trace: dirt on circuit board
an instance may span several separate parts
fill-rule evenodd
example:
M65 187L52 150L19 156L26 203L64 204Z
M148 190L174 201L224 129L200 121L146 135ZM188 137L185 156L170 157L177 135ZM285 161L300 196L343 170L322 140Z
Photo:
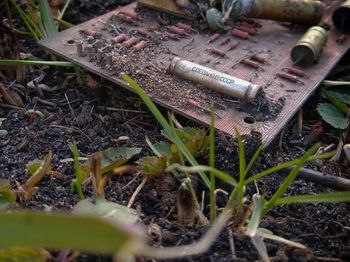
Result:
M101 78L87 73L83 84L77 82L71 71L61 69L28 67L25 84L13 83L14 79L4 74L0 74L0 81L7 87L19 93L25 103L19 108L4 105L0 100L0 118L5 118L0 127L9 133L0 139L0 178L9 179L13 188L27 180L26 164L35 159L42 159L50 149L53 153L52 168L62 173L63 177L46 176L38 186L38 191L28 203L19 199L12 208L17 209L23 208L69 212L79 200L77 194L70 192L70 184L75 175L73 164L60 161L73 156L68 146L69 141L76 141L82 157L110 147L142 147L141 156L153 154L145 141L146 136L154 143L165 139L161 134L161 128L139 98L130 92L122 89L117 89ZM260 226L269 230L277 235L306 245L308 249L303 252L272 241L266 241L267 252L273 261L350 261L350 204L294 204L277 207L265 216ZM179 223L176 211L173 209L180 183L173 176L166 175L149 180L132 206L139 212L149 238L149 244L156 246L174 246L192 243L205 233L207 228L198 226L188 227ZM301 137L295 135L294 129L296 124L295 118L286 126L284 134L274 140L257 161L251 173L255 173L282 162L294 159L302 155L305 149L300 146L302 139L308 135L313 124L319 120L318 116L313 114L314 102L320 98L316 96L310 99L307 104L313 104L304 111L310 112L303 127ZM201 256L182 259L175 261L257 261L259 258L249 238L235 233L231 235L228 229L223 231L209 251ZM225 171L237 178L238 174L238 165L235 140L222 132L216 132L216 165L218 169ZM132 175L118 177L113 177L106 188L106 199L126 205L143 178ZM91 5L86 3L92 1L75 1L69 12L77 23L108 11L104 8L109 5L113 11L118 4L126 1L98 1ZM277 113L283 105L283 101L271 106L264 97L258 102L238 103L213 95L214 100L225 105L232 104L242 111L264 107ZM332 190L304 180L296 180L286 193L289 195L322 193ZM258 181L257 186L268 198L279 186L285 177L278 173ZM21 49L37 59L47 59L45 53L32 41L20 38L22 43ZM261 133L255 133L245 137L247 155L251 156L261 140ZM325 145L337 142L338 132L325 127L324 135L315 140ZM41 75L43 71L46 75L43 81L53 91L27 88L26 84ZM95 254L80 254L76 261L112 261L112 257ZM333 174L350 178L348 170L335 165ZM178 115L178 121L185 126L203 127ZM218 193L218 206L223 207L228 198L224 194ZM26 114L29 109L38 110L44 114L44 118ZM318 162L308 166L321 171L324 162ZM84 187L84 193L86 197L92 196L92 186ZM199 182L197 188L198 196L202 196L205 187ZM256 192L256 186L248 186L247 195L251 196ZM198 159L203 164L208 164L208 157L204 155ZM149 69L155 77L160 69L150 67ZM229 186L219 183L218 187L229 191ZM153 79L144 77L151 89ZM130 72L142 76L135 68L129 68ZM208 194L204 194L204 207L208 204ZM156 261L141 257L138 261ZM21 24L19 18L15 17L15 25ZM1 33L10 34L5 30L0 28ZM349 54L345 61L345 65L349 62ZM203 213L208 214L209 210L205 208ZM119 56L110 59L124 59ZM127 59L138 59L131 56Z

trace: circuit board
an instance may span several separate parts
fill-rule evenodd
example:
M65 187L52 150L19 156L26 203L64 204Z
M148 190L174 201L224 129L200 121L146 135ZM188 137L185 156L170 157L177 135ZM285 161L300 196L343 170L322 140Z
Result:
M61 32L53 37L40 41L41 45L56 54L74 63L115 83L117 88L133 89L120 78L120 73L124 72L132 76L156 103L193 120L208 125L210 121L210 105L214 103L216 115L215 127L228 134L234 134L235 127L241 134L260 133L263 144L269 144L304 103L350 47L350 40L345 40L340 43L336 41L342 33L332 28L328 32L328 41L317 63L310 67L301 69L303 75L290 79L279 77L283 71L294 66L289 54L292 48L306 31L307 27L295 26L288 24L265 20L240 19L232 26L245 24L255 29L247 38L232 34L232 29L218 36L209 31L205 22L188 20L142 7L137 7L135 3L127 6L115 8L116 10ZM203 86L185 80L178 76L170 74L168 70L171 60L176 56L261 86L264 92L264 99L257 101L246 101L222 95ZM334 10L343 1L324 1L326 6L323 21L331 24L330 16ZM180 24L184 28L177 32L172 28ZM247 59L255 61L254 65L241 62ZM262 61L252 60L258 54Z

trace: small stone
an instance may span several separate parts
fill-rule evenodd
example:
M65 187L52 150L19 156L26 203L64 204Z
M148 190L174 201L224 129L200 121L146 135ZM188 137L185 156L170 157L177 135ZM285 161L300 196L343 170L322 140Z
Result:
M8 131L1 129L0 130L0 138L1 138L5 137L8 133Z

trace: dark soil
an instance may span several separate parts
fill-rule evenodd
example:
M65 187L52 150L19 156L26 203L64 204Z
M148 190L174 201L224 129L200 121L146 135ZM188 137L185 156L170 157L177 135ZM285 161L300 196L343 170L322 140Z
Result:
M63 173L63 177L46 177L40 182L38 191L29 202L18 199L13 208L24 208L60 211L69 211L78 201L78 196L70 191L70 184L75 175L72 163L59 162L72 156L68 145L69 141L76 141L82 157L110 147L126 146L143 148L142 155L150 155L151 151L145 141L146 135L153 142L164 140L160 127L139 98L130 92L124 91L97 77L86 74L89 79L80 85L70 71L54 68L37 68L27 67L25 84L39 76L41 72L47 73L42 83L51 88L56 87L52 92L28 88L23 84L12 85L12 90L20 94L24 102L20 108L12 108L0 101L0 118L6 118L0 127L9 133L0 139L0 178L9 179L13 187L25 182L28 177L25 169L28 162L37 159L41 159L51 150L53 154L53 169ZM273 261L350 261L350 209L348 204L295 204L275 208L264 218L260 226L270 230L277 235L306 245L309 249L304 253L275 242L266 241L268 252ZM199 238L207 229L199 226L187 227L179 223L174 209L179 182L172 177L165 175L148 182L132 206L140 212L142 221L147 227L151 244L155 246L173 246L191 243ZM310 132L310 127L320 119L313 110L319 98L317 94L306 103L305 124L302 131L302 137L295 136L293 130L296 125L296 119L292 120L281 137L276 138L257 161L252 171L253 174L276 164L293 159L302 155L306 150L301 147L302 141ZM207 253L195 258L181 259L177 261L254 261L258 259L256 251L247 237L234 234L234 252L230 246L230 236L226 229ZM80 1L74 1L65 19L77 23L99 15L127 1ZM218 133L216 137L216 166L237 178L238 166L235 142L231 137ZM134 175L127 175L112 179L106 189L106 199L125 205L141 181L141 177L134 179ZM298 179L290 188L286 194L315 194L332 190ZM258 181L257 186L268 198L277 189L283 180L280 173ZM48 59L39 47L31 41L21 40L21 50L32 54L41 59ZM338 132L325 126L323 135L316 138L316 142L320 142L324 145L337 142ZM253 135L245 138L247 149L247 155L252 155L259 142L259 137ZM110 257L83 254L77 261L112 261ZM334 175L350 178L349 173L340 172L346 168L333 164ZM14 79L8 75L0 74L0 80L6 87L11 85ZM39 110L44 114L44 118L24 113L30 109ZM320 170L331 163L318 162L308 167ZM185 126L199 126L179 116L178 120ZM227 198L222 194L218 194L218 205L223 206ZM92 188L89 186L83 189L86 197L92 196ZM246 188L250 197L257 191L254 186ZM198 196L201 196L204 186L199 182L197 188ZM208 160L206 156L200 156L201 164L207 164ZM220 187L226 190L231 189L226 185L218 183ZM128 140L118 140L122 136L129 136ZM5 30L2 35L10 33ZM139 261L155 261L145 259Z

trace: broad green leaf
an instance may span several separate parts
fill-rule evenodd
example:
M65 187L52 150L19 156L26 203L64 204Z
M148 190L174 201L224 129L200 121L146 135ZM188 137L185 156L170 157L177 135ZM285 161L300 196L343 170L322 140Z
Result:
M335 128L342 129L346 129L348 125L348 121L345 115L341 112L333 105L329 103L322 103L318 105L317 110L323 119L325 121L329 124L333 126Z
M26 170L30 176L31 175L32 175L39 169L43 162L43 160L36 160L29 162L26 166ZM50 168L49 166L48 171L51 171L52 170L52 166L50 163Z
M101 173L104 174L113 170L113 168L119 167L127 162L134 156L140 153L142 149L143 148L127 148L121 147L119 148L110 148L106 150L99 152L100 153L101 161L101 167L102 165Z
M153 145L154 148L161 156L170 157L172 154L171 148L171 144L167 143L163 141L160 142Z
M350 105L350 91L348 87L344 88L339 88L330 90L326 90L324 91L326 95L335 99L339 101L340 102L344 103L348 105Z
M13 248L8 248L0 249L0 261L7 262L43 262L47 261L49 253L46 251L42 249L36 248L31 248L11 247Z
M42 24L46 33L47 37L51 37L58 33L58 30L53 18L52 12L47 0L39 0L39 7Z
M191 165L196 166L199 164L193 155L186 147L182 141L158 109L155 105L138 84L131 78L126 74L122 72L122 79L130 85L136 92L141 98L145 104L149 109L164 129L164 133L166 137L178 147L181 152ZM210 182L208 178L204 172L199 172L199 175L207 187L210 188Z
M85 199L79 202L74 206L73 211L74 214L87 215L92 215L109 219L126 224L132 224L136 223L139 218L137 211L133 209L124 206L110 201L108 201L102 198L97 198L95 201L91 199Z
M342 192L339 192L325 193L313 195L302 195L292 196L281 198L280 198L276 201L276 205L290 204L293 203L324 203L331 202L329 203L346 202L350 202L350 191L346 191Z
M167 159L164 157L160 157L160 158L152 156L148 156L150 157L144 157L142 158L137 162L141 169L144 175L152 177L155 176L159 175L162 173L163 173L167 166Z
M348 108L347 104L344 103L330 95L329 91L325 91L327 90L323 91L323 96L329 100L337 109L345 114L348 112Z
M18 211L14 212L0 212L0 246L5 247L16 247L14 246L40 248L42 247L55 250L68 249L79 250L87 252L113 254L133 242L137 245L140 236L137 232L135 227L119 223L115 221L112 222L106 219L99 218L92 216L86 216L54 213L50 213L27 211Z
M0 210L8 207L10 203L14 202L16 200L16 196L14 192L12 191L11 186L9 181L5 179L0 179Z

